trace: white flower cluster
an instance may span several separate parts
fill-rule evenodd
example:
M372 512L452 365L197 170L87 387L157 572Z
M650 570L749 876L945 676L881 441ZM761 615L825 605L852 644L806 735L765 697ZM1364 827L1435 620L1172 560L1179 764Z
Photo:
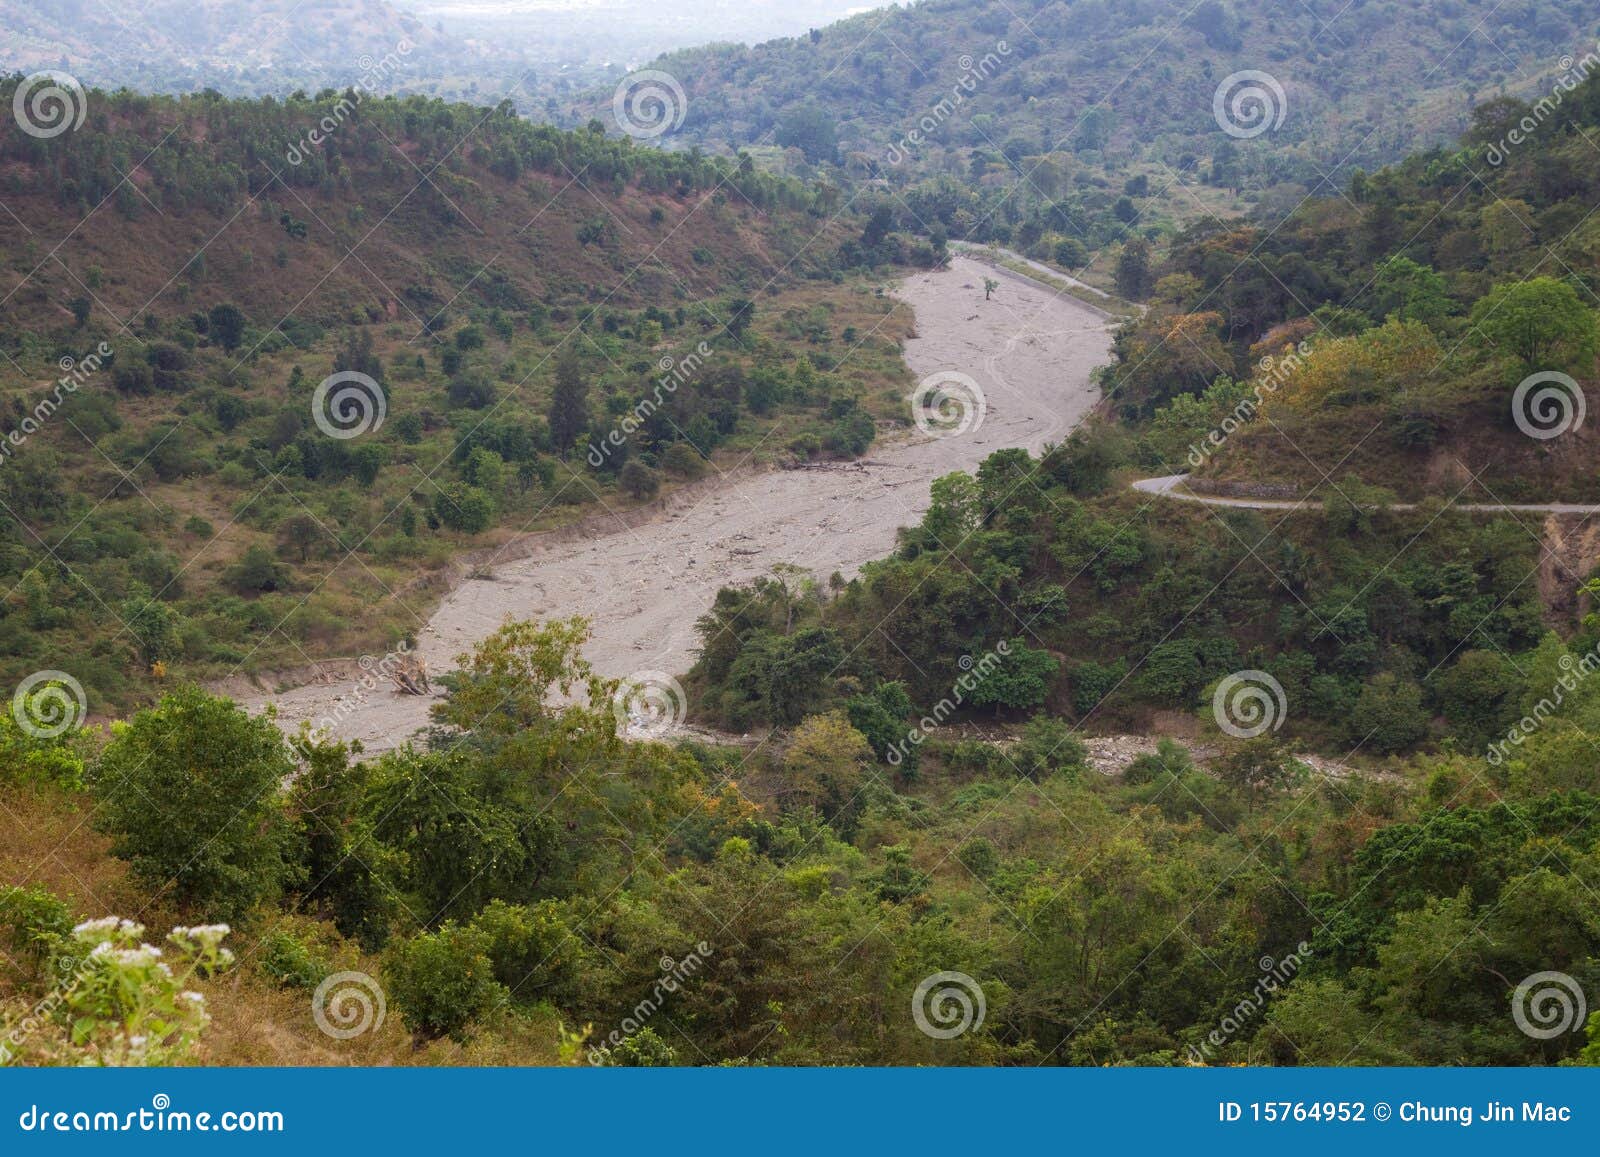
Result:
M83 922L73 928L73 932L76 938L85 941L107 940L117 938L136 939L146 931L143 925L114 916L108 916Z

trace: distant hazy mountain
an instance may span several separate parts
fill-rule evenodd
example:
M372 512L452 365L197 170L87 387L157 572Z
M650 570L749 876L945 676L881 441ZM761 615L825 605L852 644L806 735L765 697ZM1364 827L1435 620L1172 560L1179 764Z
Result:
M122 0L0 0L0 69L25 72L49 68L66 70L86 84L128 87L144 91L178 91L212 87L228 93L286 92L295 87L314 88L358 83L365 75L386 90L405 88L437 91L441 81L485 67L488 55L382 0L144 0L132 4Z
M1465 128L1470 103L1561 70L1561 57L1592 50L1597 12L1588 0L1445 0L1423 4L1368 0L1021 0L931 0L920 4L875 10L805 35L748 48L717 45L670 54L653 65L674 74L688 96L680 137L717 147L775 141L848 157L905 173L903 153L914 171L963 173L974 153L991 157L1106 149L1123 156L1149 148L1170 166L1221 141L1213 103L1223 78L1245 71L1266 75L1257 88L1273 101L1273 132L1262 140L1278 158L1302 158L1324 169L1391 160L1421 143L1449 140Z
M142 91L185 91L211 87L228 94L283 93L356 83L379 67L382 91L419 92L492 104L509 95L526 112L542 112L548 99L616 79L624 70L668 51L715 41L762 41L840 19L861 7L846 0L725 0L657 2L642 0L436 0L396 5L380 0L0 0L0 72L62 69L87 84L130 87ZM394 53L401 66L380 67Z
M431 24L437 21L447 32L476 42L513 46L538 60L575 65L634 67L664 52L715 42L755 43L804 33L810 28L832 23L874 5L855 0L528 0L415 0L407 5Z

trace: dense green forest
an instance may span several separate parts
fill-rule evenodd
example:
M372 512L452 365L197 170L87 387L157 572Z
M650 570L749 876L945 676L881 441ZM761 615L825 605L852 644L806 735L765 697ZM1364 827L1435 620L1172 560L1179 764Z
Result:
M1452 475L1418 470L1448 449L1487 490L1560 483L1587 494L1595 472L1582 440L1552 467L1510 416L1515 387L1534 368L1594 382L1594 255L1581 245L1597 183L1600 79L1567 97L1564 114L1487 171L1477 161L1532 110L1500 102L1480 108L1465 144L1363 175L1289 215L1195 228L1150 262L1147 310L1121 329L1102 418L1037 456L1010 449L934 484L931 507L890 556L837 583L787 572L717 595L688 684L700 720L752 733L747 742L622 742L607 681L583 661L584 621L511 622L462 656L428 735L380 758L307 734L287 743L271 719L185 686L105 732L64 732L0 715L11 839L1 850L4 1020L15 1027L87 950L100 962L5 1052L27 1063L1077 1064L1539 1064L1600 1062L1600 1012L1584 1032L1529 1033L1519 978L1556 970L1587 992L1599 987L1599 622L1581 591L1596 560L1549 570L1546 521L1461 510ZM1136 477L1194 467L1215 486L1244 478L1307 498L1289 511L1213 510L1128 489ZM584 150L628 188L699 179L682 155L646 160L599 137L507 126L507 141ZM869 219L830 236L836 263L928 259ZM851 413L796 385L826 376L827 327L815 354L784 365L784 403L835 424ZM1375 424L1382 448L1307 484L1292 456L1312 435L1345 453ZM464 369L498 330L488 301L442 328ZM1230 678L1264 678L1282 696L1231 720ZM181 317L201 350L241 323L226 311ZM1150 734L1133 757L1107 766L1094 743L1124 727ZM613 335L694 323L642 304ZM742 167L755 192L806 215L806 197ZM387 996L381 1025L369 990L328 997L353 972ZM165 973L141 942L174 922ZM957 985L908 1018L908 1005L942 977ZM305 1025L308 1000L350 1035ZM503 309L516 337L533 305ZM1211 440L1247 395L1261 402ZM755 356L742 398L771 363ZM463 469L494 469L474 448ZM1417 504L1394 502L1403 475Z

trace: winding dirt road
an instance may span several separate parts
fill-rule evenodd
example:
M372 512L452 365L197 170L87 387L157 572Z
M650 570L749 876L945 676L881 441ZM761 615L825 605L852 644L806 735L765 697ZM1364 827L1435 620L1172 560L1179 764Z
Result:
M1137 491L1159 495L1171 499L1211 506L1256 509L1276 509L1291 510L1310 505L1320 505L1320 499L1278 499L1203 495L1186 488L1187 473L1133 481L1132 488ZM1451 503L1454 509L1473 512L1499 513L1600 514L1600 505L1565 503L1506 504L1487 503ZM1386 508L1392 510L1415 510L1418 506L1413 503L1393 503Z
M824 579L837 570L849 578L863 564L892 550L897 528L917 522L927 507L930 481L954 470L973 470L987 455L1006 447L1038 449L1069 434L1100 398L1089 373L1107 360L1112 322L1096 310L1027 278L956 255L947 270L913 275L895 292L916 311L916 337L908 340L903 356L917 379L952 370L976 380L987 401L982 420L962 433L932 437L916 432L874 448L866 460L832 467L728 476L666 506L654 520L578 540L556 534L525 557L494 566L493 579L465 581L445 599L419 637L419 651L433 673L453 668L454 658L508 618L588 616L595 630L585 654L602 675L621 678L646 672L683 673L691 666L697 641L694 626L721 586L752 580L782 563L798 565ZM240 696L254 710L274 701L286 731L332 719L331 732L378 753L398 745L426 723L430 698L397 694L387 683L364 693L354 682L361 672L348 663L345 683L315 683L279 693ZM984 276L999 277L1001 287L985 301Z

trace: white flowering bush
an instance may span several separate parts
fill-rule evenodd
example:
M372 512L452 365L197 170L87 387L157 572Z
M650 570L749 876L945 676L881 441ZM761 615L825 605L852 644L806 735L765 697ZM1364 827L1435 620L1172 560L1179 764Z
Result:
M221 944L230 929L223 924L173 928L162 947L145 942L143 925L112 916L85 922L72 929L73 952L60 958L61 979L26 1016L8 1021L0 1047L0 1064L133 1066L169 1065L193 1062L201 1032L209 1021L203 995L191 988L193 980L231 967L234 955Z

